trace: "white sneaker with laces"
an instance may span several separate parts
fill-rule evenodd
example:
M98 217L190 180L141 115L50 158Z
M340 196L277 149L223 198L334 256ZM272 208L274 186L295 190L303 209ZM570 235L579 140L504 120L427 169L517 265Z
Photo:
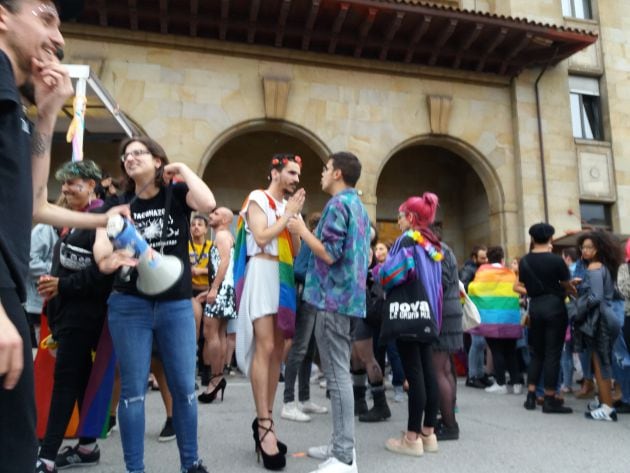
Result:
M308 447L307 454L309 457L321 460L325 460L329 459L332 455L332 447L331 443L326 445L317 446L313 447Z
M281 417L284 419L297 422L309 422L312 418L300 410L295 402L284 403L281 413Z
M328 408L324 406L319 405L310 400L303 403L298 403L298 408L304 413L325 414L328 412Z
M512 388L513 388L513 394L517 395L521 395L523 391L523 384L514 384Z
M496 394L507 394L507 386L505 385L499 385L495 382L494 384L486 388L485 387L485 392Z
M358 473L356 461L349 465L338 460L334 457L330 457L327 461L323 463L318 466L317 470L314 470L310 473Z

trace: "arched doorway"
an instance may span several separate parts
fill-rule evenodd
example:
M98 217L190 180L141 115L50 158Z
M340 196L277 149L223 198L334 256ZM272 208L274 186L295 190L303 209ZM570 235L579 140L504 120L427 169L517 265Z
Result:
M306 189L307 197L304 209L305 214L323 209L328 197L320 188L320 181L322 166L329 154L328 150L314 135L295 125L285 122L261 120L239 125L224 133L210 146L201 164L202 176L215 195L218 205L227 207L235 212L239 211L244 200L253 189L266 188L269 163L274 153L289 152L300 155L303 160L303 165L300 185Z
M503 244L499 220L492 217L501 194L499 189L493 189L489 195L487 182L481 179L489 177L493 180L492 172L488 172L485 176L472 166L470 156L466 159L452 147L440 146L436 141L423 140L404 145L395 150L383 166L376 189L377 200L376 215L381 240L392 241L400 234L396 221L398 207L407 197L429 191L438 195L440 200L436 221L442 228L443 240L453 248L461 263L466 257L474 244Z

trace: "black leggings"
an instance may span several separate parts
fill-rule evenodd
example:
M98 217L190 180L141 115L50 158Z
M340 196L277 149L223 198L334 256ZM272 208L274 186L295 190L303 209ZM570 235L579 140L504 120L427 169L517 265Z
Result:
M92 352L97 346L100 332L77 329L71 329L58 335L58 346L54 377L54 384L45 437L42 442L40 457L49 460L54 460L63 441L64 435L72 414L75 402L81 407L92 367ZM95 438L81 438L79 444L87 444L95 442Z
M510 384L522 384L523 380L519 368L516 347L516 339L507 339L486 337L486 341L491 351L494 365L494 373L497 384L503 386L506 382L505 372L508 371L510 375Z
M453 366L450 353L446 351L437 351L433 350L433 363L439 395L439 408L441 415L442 421L447 427L454 428L456 425L455 412L456 396L457 380L456 375L453 370Z
M537 385L541 374L544 370L544 389L550 391L556 391L560 368L560 361L568 322L568 318L564 302L557 296L548 295L533 298L530 303L530 325L528 335L528 343L530 347L531 357L528 373L528 385Z
M422 425L430 428L435 427L438 408L438 391L434 373L432 357L432 345L428 343L421 343L413 341L397 340L397 347L409 386L408 399L408 431L420 433Z

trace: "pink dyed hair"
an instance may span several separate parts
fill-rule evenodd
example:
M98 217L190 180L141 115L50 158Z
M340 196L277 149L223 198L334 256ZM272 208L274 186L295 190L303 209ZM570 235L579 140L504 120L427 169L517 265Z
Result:
M436 194L426 192L421 197L417 196L413 196L409 198L399 207L399 211L411 216L411 225L415 228L425 228L434 222L439 200Z
M625 254L626 262L630 262L630 238L629 238L626 243L625 250Z

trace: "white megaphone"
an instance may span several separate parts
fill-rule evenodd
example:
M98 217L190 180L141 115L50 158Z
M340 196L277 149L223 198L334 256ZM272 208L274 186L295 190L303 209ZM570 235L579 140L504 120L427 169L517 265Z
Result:
M131 221L123 218L120 214L109 218L107 226L107 234L117 249L128 249L138 260L137 270L139 274L135 285L141 293L151 296L157 295L170 289L180 278L183 272L183 264L180 259L175 256L163 255L151 248L146 241L139 233Z

